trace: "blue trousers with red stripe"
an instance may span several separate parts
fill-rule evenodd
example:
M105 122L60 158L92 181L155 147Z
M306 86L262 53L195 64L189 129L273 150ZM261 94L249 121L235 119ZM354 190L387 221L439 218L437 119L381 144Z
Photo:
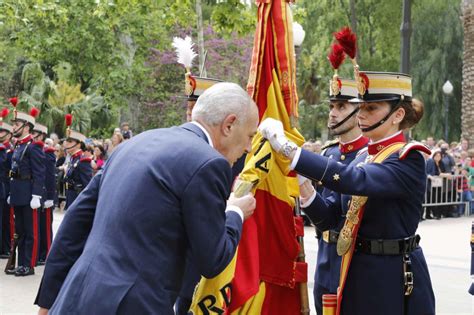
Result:
M44 208L39 212L40 222L40 231L39 254L39 260L45 261L48 254L51 246L53 233L52 228L53 217L53 213L51 208Z
M33 267L36 265L38 252L38 239L39 235L38 226L39 219L38 218L38 211L31 209L29 205L25 206L14 206L15 218L15 233L18 234L18 266Z
M5 254L9 252L10 250L11 239L10 234L10 209L9 205L5 202L4 198L0 199L0 254Z

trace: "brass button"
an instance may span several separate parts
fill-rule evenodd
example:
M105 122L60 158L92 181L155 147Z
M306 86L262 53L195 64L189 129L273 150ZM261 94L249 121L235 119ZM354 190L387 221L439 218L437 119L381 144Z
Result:
M344 161L346 157L344 156L346 155L341 155L340 159L342 160L340 161Z

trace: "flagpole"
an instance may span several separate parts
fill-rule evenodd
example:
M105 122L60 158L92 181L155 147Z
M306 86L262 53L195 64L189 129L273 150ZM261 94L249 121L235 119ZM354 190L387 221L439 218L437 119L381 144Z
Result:
M301 308L301 315L310 315L309 301L308 290L307 282L301 282L299 285L300 294ZM297 261L300 262L305 263L304 236L298 236L297 239L300 246L300 250L298 254ZM300 206L300 202L299 198L295 198L295 215L298 217L302 217L301 212Z

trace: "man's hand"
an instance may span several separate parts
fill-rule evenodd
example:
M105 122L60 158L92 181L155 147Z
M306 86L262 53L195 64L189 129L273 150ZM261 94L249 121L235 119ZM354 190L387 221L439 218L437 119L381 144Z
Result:
M244 216L244 220L251 216L253 213L255 209L256 205L256 200L252 194L248 194L243 196L244 197L237 197L232 193L229 198L227 202L228 207L229 206L236 206L242 210Z
M45 308L40 307L38 313L38 315L47 315L49 310Z
M305 200L309 198L313 195L315 190L309 179L298 174L297 176L298 178L299 185L300 191L300 195L301 199Z

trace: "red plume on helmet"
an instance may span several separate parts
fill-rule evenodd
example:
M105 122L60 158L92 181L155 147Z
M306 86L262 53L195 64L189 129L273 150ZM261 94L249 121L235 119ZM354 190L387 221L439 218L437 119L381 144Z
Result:
M12 106L16 107L16 106L18 102L18 98L17 97L13 97L9 99L9 101L12 105Z
M352 31L349 27L344 27L339 32L333 33L336 39L342 47L344 51L350 58L353 65L354 71L354 78L356 82L358 93L363 96L367 91L368 85L368 80L366 80L362 77L363 73L360 72L356 59L357 41L357 37Z
M40 112L41 111L37 108L33 107L34 108L31 108L30 112L30 116L35 117L33 118L37 118Z
M72 124L73 117L72 114L66 114L65 117L65 123L67 127L66 132L67 137L70 137L71 131L70 127Z
M70 127L72 124L73 116L70 114L66 114L65 117L65 122L67 127Z
M332 45L331 53L327 56L331 64L335 71L335 72L332 79L331 78L330 89L331 95L337 95L339 94L341 89L341 85L342 85L340 80L338 77L338 69L344 60L345 56L343 47L339 44L336 43Z
M349 27L344 27L338 32L334 33L334 35L336 39L342 47L345 53L353 60L356 56L356 46L357 38L356 36Z
M3 108L1 112L0 113L0 119L4 119L8 116L9 112L10 112L8 108Z
M336 43L332 45L332 49L328 56L328 58L333 68L336 70L340 67L345 58L344 50L342 46Z

